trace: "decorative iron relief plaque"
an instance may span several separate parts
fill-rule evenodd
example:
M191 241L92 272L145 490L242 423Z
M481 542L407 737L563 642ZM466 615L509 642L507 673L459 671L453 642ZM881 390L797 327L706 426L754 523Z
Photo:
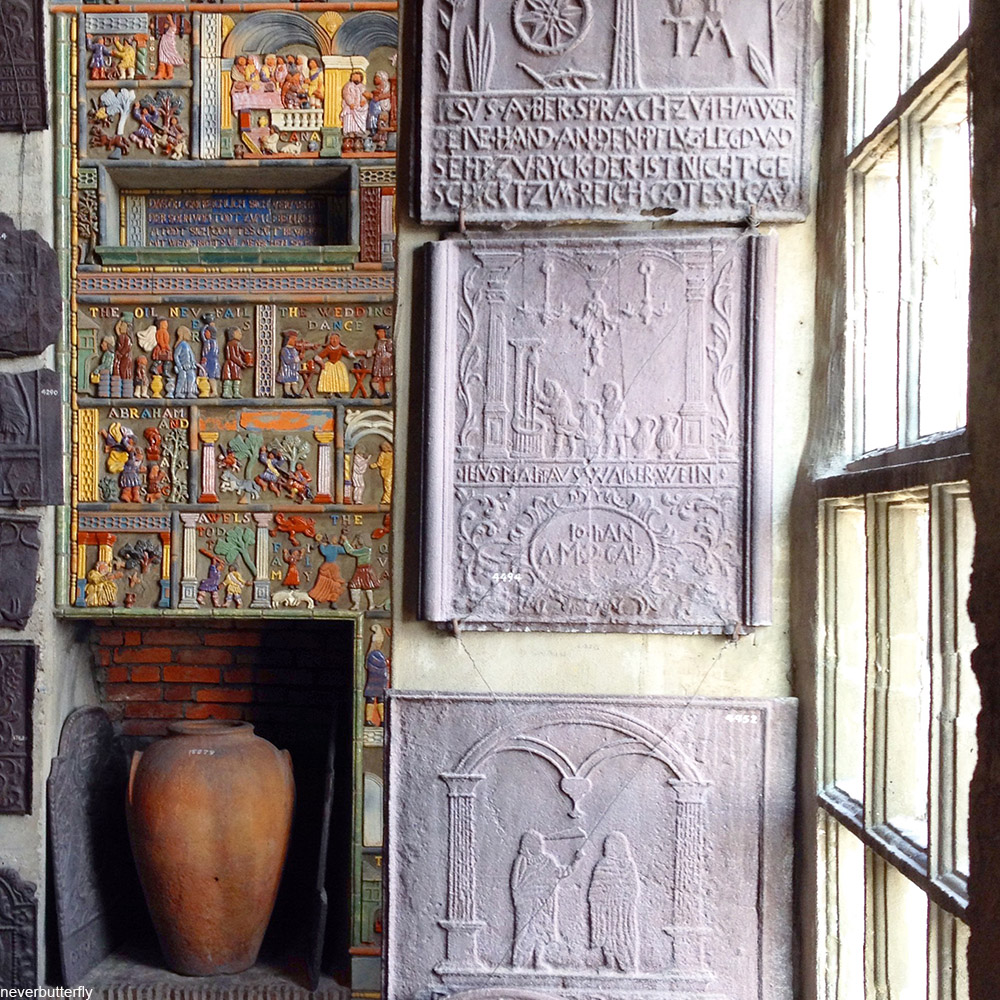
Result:
M0 44L5 55L0 64L0 132L22 132L42 130L47 127L47 95L44 76L45 57L43 17L43 4L38 0L6 0L0 8Z
M730 632L739 625L767 624L770 612L770 399L774 240L751 233L704 229L697 234L538 238L474 237L431 246L422 616L474 628L692 632Z
M32 712L34 688L36 651L34 645L21 643L0 643L0 814L25 815L31 813L32 771Z
M11 513L0 513L0 626L19 630L25 628L35 602L40 544L38 529L39 521L37 517Z
M10 216L0 214L0 356L26 356L40 353L55 342L62 324L62 294L59 279L57 256L51 246L35 231L18 229Z
M0 868L0 939L5 945L0 951L0 982L6 987L26 988L33 989L37 984L37 901L35 884L22 879L17 871L10 868Z
M704 995L731 1000L791 998L791 895L796 707L793 700L477 696L391 693L389 711L388 1000L447 995L509 996L508 990L568 1000L670 1000Z
M753 206L766 219L802 219L806 211L808 158L807 95L811 65L811 5L799 0L671 0L655 4L629 0L601 3L596 0L438 0L424 4L422 66L420 218L426 222L464 219L479 222L608 219L627 221L658 214L705 221L735 220L747 216Z
M62 406L59 379L55 372L42 369L30 372L0 375L0 504L57 504L62 502L62 473L63 461L61 435Z
M48 781L49 830L60 950L64 982L74 985L122 939L141 892L135 876L122 809L127 777L126 757L116 742L108 714L99 707L78 708L66 719L60 738L59 755L54 759Z

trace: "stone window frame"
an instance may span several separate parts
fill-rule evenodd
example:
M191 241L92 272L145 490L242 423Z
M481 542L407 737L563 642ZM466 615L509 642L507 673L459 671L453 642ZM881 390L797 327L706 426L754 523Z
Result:
M967 997L968 891L968 786L974 762L978 688L969 663L976 636L966 611L974 532L967 479L970 469L964 422L964 383L948 390L960 394L951 426L921 427L920 363L923 308L929 297L925 251L927 202L921 176L927 126L954 125L957 107L967 116L967 15L962 0L899 0L891 14L889 0L854 0L840 4L850 41L844 198L846 203L844 366L830 381L842 401L840 455L827 455L829 473L817 479L819 556L817 653L819 934L818 995L828 1000L925 995L931 1000L963 1000ZM865 383L879 370L869 362L875 335L897 371L874 387L889 396L880 439L865 430ZM889 308L868 310L873 272L883 278ZM941 17L954 19L955 36L941 34ZM873 227L866 261L865 221Z

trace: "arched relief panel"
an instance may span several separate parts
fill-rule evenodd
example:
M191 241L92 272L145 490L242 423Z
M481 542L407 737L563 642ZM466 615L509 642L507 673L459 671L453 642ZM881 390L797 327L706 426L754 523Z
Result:
M791 701L760 701L440 695L390 694L389 837L395 848L389 876L389 1000L502 988L578 998L596 991L611 999L664 998L704 991L738 1000L752 1000L764 986L778 1000L791 996L791 836L796 708Z

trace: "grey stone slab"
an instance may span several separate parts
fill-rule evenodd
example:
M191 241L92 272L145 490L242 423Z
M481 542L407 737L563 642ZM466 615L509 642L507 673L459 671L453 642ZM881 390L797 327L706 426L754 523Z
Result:
M808 0L613 0L427 0L422 9L419 215L423 222L451 221L463 214L467 221L486 222L612 219L620 221L666 216L684 220L727 221L747 217L753 206L763 219L801 219L807 208L811 123L809 87L813 64L812 5Z
M6 512L0 514L0 626L19 630L24 628L33 609L36 593L40 544L38 517Z
M30 643L5 643L0 643L0 814L27 815L32 811L32 717L36 656L36 647Z
M752 232L709 229L695 233L533 238L471 236L430 246L421 613L425 619L473 628L691 632L727 632L770 621L771 393L775 240Z
M10 216L0 214L0 357L36 355L54 343L59 335L62 322L62 300L57 259L54 249L35 231L18 229Z
M60 504L63 499L62 405L59 376L51 370L43 369L24 373L0 375L0 504Z
M792 995L792 853L796 712L795 700L477 696L396 692L389 698L387 1000L419 1000L450 995L469 1000L593 1000L706 1000L788 1000Z
M0 953L0 984L6 987L33 989L37 986L38 949L37 944L37 901L35 884L24 880L16 870L9 868L0 868L0 939L3 943Z
M115 738L110 719L102 707L77 708L64 722L57 755L53 760L47 786L50 846L59 947L64 983L77 985L91 968L108 956L129 930L142 923L135 918L140 906L140 895L125 826L124 805L127 776L126 756Z

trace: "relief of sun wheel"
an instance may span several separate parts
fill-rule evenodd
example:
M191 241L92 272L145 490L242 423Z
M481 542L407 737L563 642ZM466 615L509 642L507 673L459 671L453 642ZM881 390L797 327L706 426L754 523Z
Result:
M566 52L580 42L589 30L592 20L592 9L590 0L515 0L512 12L513 26L519 42L531 51L541 55L556 55Z

